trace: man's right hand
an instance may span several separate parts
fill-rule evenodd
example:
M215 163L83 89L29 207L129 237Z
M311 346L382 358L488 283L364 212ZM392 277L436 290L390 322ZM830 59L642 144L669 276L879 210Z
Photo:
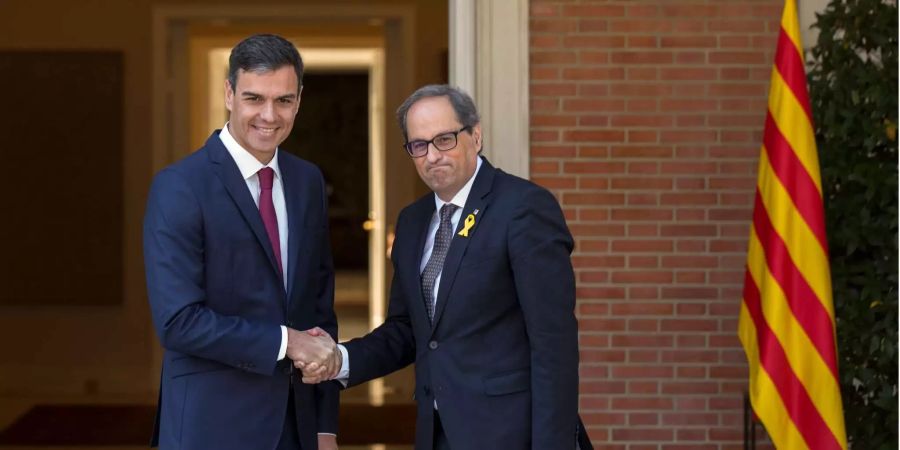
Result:
M334 341L328 333L317 327L306 331L300 331L288 328L288 339L286 356L293 361L295 366L304 372L317 373L321 372L330 374L340 369L340 353ZM337 360L338 368L334 367Z

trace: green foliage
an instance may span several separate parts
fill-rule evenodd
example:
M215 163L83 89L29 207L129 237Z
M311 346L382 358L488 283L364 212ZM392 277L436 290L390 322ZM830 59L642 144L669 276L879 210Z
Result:
M831 0L825 11L817 15L818 43L813 49L809 82L823 182L836 316L841 384L848 437L854 449L896 449L898 436L897 358L898 258L898 166L897 143L898 75L898 16L896 2L891 0Z

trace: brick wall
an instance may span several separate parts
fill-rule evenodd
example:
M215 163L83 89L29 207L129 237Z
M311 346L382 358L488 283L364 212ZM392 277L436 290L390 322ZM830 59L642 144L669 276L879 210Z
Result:
M742 393L747 384L746 363L736 333L752 199L770 74L782 6L782 0L691 1L661 0L605 1L532 1L530 9L531 178L552 190L560 200L578 245L573 258L577 273L581 355L581 411L596 446L602 449L742 449Z

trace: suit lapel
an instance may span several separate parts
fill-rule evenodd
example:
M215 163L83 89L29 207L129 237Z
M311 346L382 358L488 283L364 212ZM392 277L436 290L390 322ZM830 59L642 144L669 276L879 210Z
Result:
M288 227L288 247L287 288L288 298L291 299L294 288L294 282L299 269L299 256L300 244L303 239L302 231L308 208L303 199L312 199L300 179L301 175L295 166L291 164L284 155L283 151L279 151L279 168L281 172L287 213Z
M278 271L274 253L269 242L259 211L236 164L229 154L218 136L217 130L207 141L205 146L208 150L209 157L214 166L214 170L242 215L266 253L273 270Z
M495 170L485 159L474 182L456 228L442 269L432 330L436 329L448 302L449 294L454 282L462 259L466 251L472 235L477 229L480 221L489 205L489 194L493 181ZM465 227L466 218L470 215L474 216L474 223L468 230L468 236L458 235Z

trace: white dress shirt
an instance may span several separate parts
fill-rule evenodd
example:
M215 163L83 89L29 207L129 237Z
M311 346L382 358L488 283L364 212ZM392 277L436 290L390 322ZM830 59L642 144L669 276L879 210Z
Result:
M282 279L286 290L287 286L288 238L288 226L286 206L284 193L283 180L278 163L278 148L270 162L264 165L238 143L229 132L228 123L226 123L219 134L220 139L235 162L242 176L257 207L259 206L259 199L261 191L258 173L263 167L269 167L273 169L275 174L272 192L272 198L278 224L280 250L282 257ZM281 326L282 337L277 360L285 358L287 343L287 330L285 326Z
M482 158L478 155L477 160L476 170L472 176L454 197L449 202L443 202L436 193L434 195L435 209L430 222L419 270L420 275L424 270L431 255L433 250L435 235L440 223L440 209L447 203L453 204L458 207L451 217L452 230L456 229L462 214L465 205L473 184L482 165ZM342 366L338 374L335 378L346 386L349 379L349 360L346 348L342 345L338 343L338 347L342 354ZM437 296L439 289L441 278L441 272L436 276L433 292L435 309L437 304ZM456 233L451 234L454 238Z

